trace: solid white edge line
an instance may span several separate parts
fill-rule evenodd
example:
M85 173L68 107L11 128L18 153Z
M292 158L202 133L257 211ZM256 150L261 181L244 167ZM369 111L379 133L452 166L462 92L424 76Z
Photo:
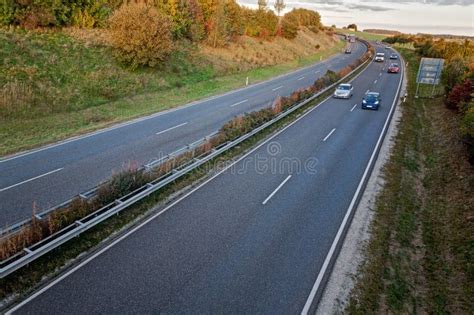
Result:
M264 205L279 191L292 176L293 175L288 175L284 181L268 196L262 203Z
M159 212L144 221L120 237L77 265L37 291L27 298L11 308L5 314L9 315L16 311L55 285L105 252L111 248L155 219L195 192L220 175L233 166L238 163L276 137L308 115L330 99L332 98L332 94L322 101L313 108L304 113L294 121L271 136L259 145L248 152L231 164L223 169L207 180ZM360 72L348 82L352 82L368 69L370 64Z
M323 142L326 142L329 138L336 130L336 128L333 128L329 134L323 139Z
M356 201L364 183L374 159L375 159L376 153L380 145L384 138L384 134L391 120L393 111L398 101L398 95L403 79L400 75L400 80L392 106L378 140L365 170L355 193L347 210L343 220L335 237L321 269L319 273L308 298L301 313L303 315L307 315L312 305L317 292L331 260L335 252L336 248L355 205Z
M37 176L33 178L28 179L13 185L0 189L0 192L2 192L10 189L24 184L35 180L49 175L60 171L64 168L58 168L58 169L51 171L41 175Z
M355 108L356 108L358 104L355 104L350 111L353 112Z
M272 91L276 91L284 87L283 85L281 86L280 86L276 88L272 89Z
M241 101L237 103L230 105L230 107L234 107L247 102L250 100L248 99Z

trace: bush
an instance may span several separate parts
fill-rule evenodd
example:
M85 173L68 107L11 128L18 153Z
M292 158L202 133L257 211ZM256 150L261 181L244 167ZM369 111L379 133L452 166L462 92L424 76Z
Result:
M282 18L281 25L282 33L283 37L287 38L288 39L295 39L298 33L298 25L294 23L294 21L286 15Z
M122 0L0 0L0 24L6 25L13 24L22 26L26 28L32 28L50 26L66 26L73 25L89 27L103 26L106 20L113 10L118 7Z
M445 101L446 106L451 109L456 109L463 112L462 105L463 103L467 102L471 99L471 95L473 91L473 86L474 82L468 79L462 83L455 85L448 95Z
M284 19L300 28L301 27L306 27L314 32L318 32L321 27L321 18L318 12L312 10L302 9L294 9L290 12L284 15Z
M0 0L0 25L8 25L14 22L14 16L15 12L13 4L13 0Z
M245 27L245 33L247 36L264 38L268 38L276 35L278 27L278 18L273 11L242 9L242 17L244 21Z
M116 10L109 20L111 32L110 33L110 41L115 50L115 54L118 59L134 68L144 65L153 67L164 61L173 50L173 44L171 30L172 21L166 15L149 5L141 3L126 4Z
M315 81L314 86L317 92L336 82L340 79L340 78L339 74L331 70L327 70L326 74L322 77Z

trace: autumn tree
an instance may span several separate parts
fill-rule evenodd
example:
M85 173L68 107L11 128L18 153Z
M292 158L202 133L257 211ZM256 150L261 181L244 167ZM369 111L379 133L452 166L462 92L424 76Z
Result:
M113 48L115 56L121 61L129 65L133 68L144 65L153 67L164 61L173 49L172 35L170 30L172 23L171 19L165 14L156 9L156 7L145 3L131 3L122 5L109 19L110 31L110 41Z
M268 38L277 34L278 18L274 12L269 10L260 10L242 9L242 17L244 21L245 25L245 34L252 37Z
M462 81L464 74L467 70L467 66L465 60L459 57L453 59L445 65L444 69L441 76L441 80L445 87L446 93L449 94L454 87Z
M352 30L357 31L357 25L355 24L350 24L346 27L349 29L354 29Z
M201 7L197 0L154 0L156 7L170 16L173 22L172 31L174 39L178 39L187 38L194 41L197 41L203 38L204 34L204 19Z
M319 31L321 27L321 18L318 12L312 10L302 9L294 9L284 15L284 19L288 25L293 23L298 29L302 27L306 27L311 30L315 32Z
M268 5L268 1L266 0L258 0L258 6L259 10L266 10Z
M286 6L284 2L284 0L276 0L274 6L275 9L279 17L281 13L281 11L283 11L284 10Z

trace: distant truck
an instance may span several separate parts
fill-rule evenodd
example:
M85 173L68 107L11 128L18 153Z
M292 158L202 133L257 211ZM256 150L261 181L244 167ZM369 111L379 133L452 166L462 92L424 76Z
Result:
M355 43L356 39L356 38L355 34L349 34L349 42L351 43Z

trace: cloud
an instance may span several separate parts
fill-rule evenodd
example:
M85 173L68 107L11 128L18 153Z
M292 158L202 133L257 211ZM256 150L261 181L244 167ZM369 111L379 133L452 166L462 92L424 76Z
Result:
M348 6L350 9L364 11L370 11L379 12L395 10L393 8L378 6L373 5L355 4L349 4Z
M378 2L393 3L398 4L403 3L407 4L408 3L416 3L430 5L456 5L465 6L474 5L474 1L472 0L395 0L361 0L361 2L369 3L372 2Z
M318 10L330 10L336 12L347 12L352 10L369 11L379 12L392 10L393 8L376 5L365 4L359 3L347 2L343 0L302 0L296 1L286 0L285 3L288 9L296 8L301 7L310 8ZM257 0L240 0L239 2L242 4L255 6ZM269 6L272 7L273 3L271 0ZM411 1L409 0L400 0L403 1ZM364 1L370 2L368 0L362 1L366 2Z

